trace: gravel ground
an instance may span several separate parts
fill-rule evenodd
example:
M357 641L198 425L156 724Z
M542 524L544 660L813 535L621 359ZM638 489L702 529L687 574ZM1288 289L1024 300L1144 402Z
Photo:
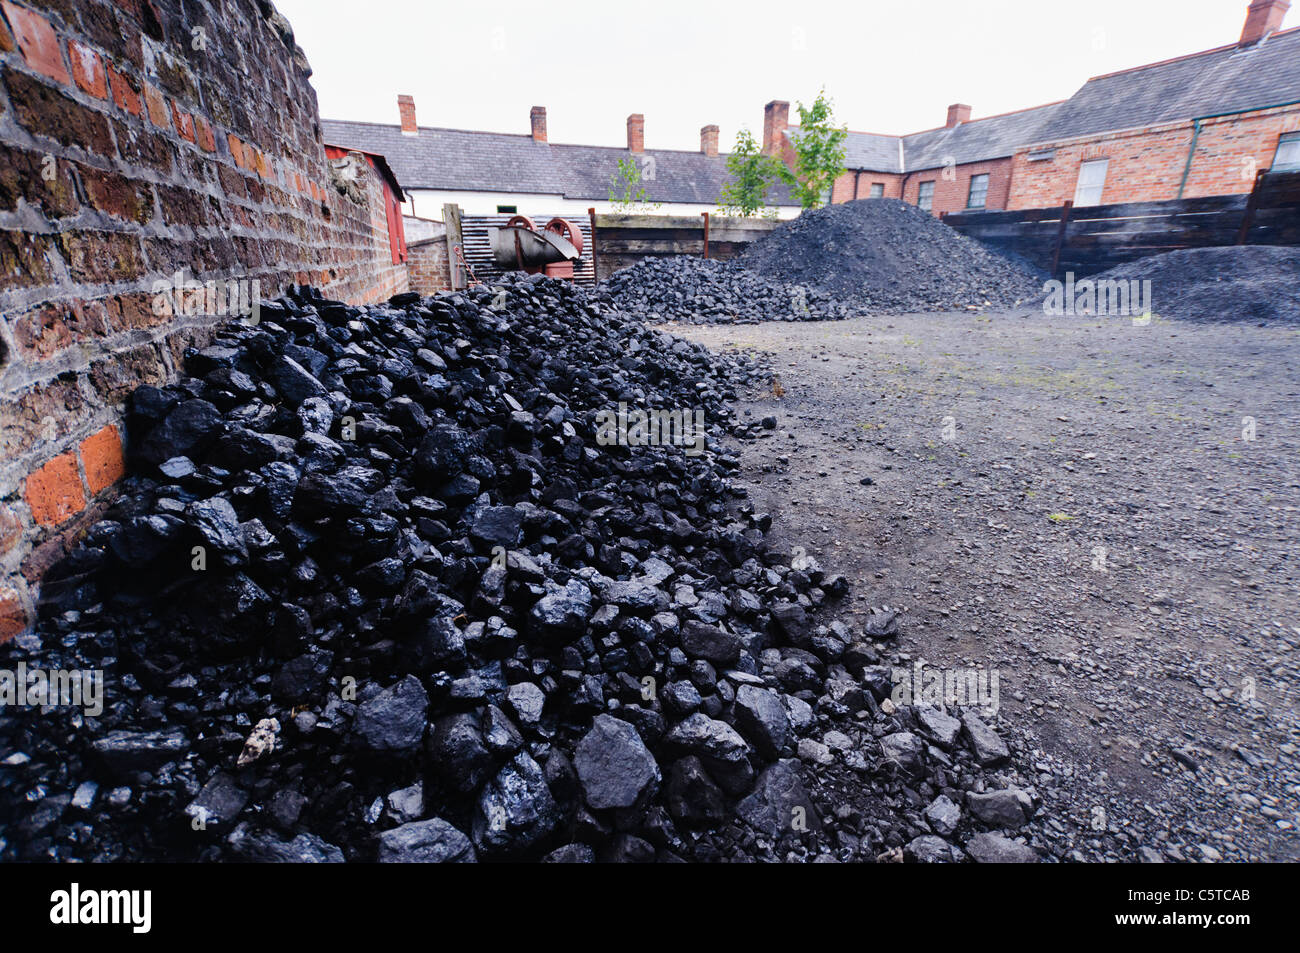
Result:
M1300 638L1295 560L1300 479L1300 333L1293 328L1047 317L1020 311L998 315L927 314L816 323L670 329L705 345L770 353L780 384L740 405L757 418L774 416L776 427L742 450L743 477L757 505L771 509L776 542L803 546L854 583L841 618L861 626L870 607L887 604L904 608L894 663L994 669L1000 674L1000 715L996 722L1044 805L1024 832L1061 860L1300 860L1299 716ZM856 811L854 786L819 770L813 795ZM1251 417L1256 440L1242 439Z

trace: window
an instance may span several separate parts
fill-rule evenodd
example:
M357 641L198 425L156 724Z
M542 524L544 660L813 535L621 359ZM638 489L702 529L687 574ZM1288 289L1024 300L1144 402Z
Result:
M1300 132L1293 132L1281 135L1271 171L1300 171Z
M969 194L967 207L973 209L980 209L986 206L990 174L979 174L971 176Z
M870 188L870 198L882 198L884 195L884 183L873 183Z
M499 205L495 208L498 214L517 214L517 205Z
M1075 207L1095 206L1101 204L1101 200L1108 168L1108 158L1084 162L1081 167L1074 202Z
M920 182L918 194L918 206L927 212L932 210L934 189L935 185L934 181Z

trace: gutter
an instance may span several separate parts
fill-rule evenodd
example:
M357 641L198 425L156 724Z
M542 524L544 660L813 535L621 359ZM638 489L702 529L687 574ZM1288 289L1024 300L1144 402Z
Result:
M1182 199L1192 166L1195 152L1202 129L1202 120L1198 118L1193 122L1193 135L1188 152L1184 169L1177 195L1178 200Z
M1202 122L1232 116L1246 115L1246 113L1259 112L1300 105L1300 100L1294 100L1263 107L1254 107L1243 110L1234 110L1200 117L1193 119L1193 127L1194 133L1189 149L1186 162L1177 197L1182 200L1186 185L1189 178L1199 137L1203 127Z

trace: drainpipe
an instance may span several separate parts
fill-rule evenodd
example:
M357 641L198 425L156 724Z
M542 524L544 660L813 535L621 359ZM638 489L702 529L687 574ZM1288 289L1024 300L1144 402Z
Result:
M1197 118L1194 122L1194 132L1189 149L1183 174L1178 192L1177 199L1182 200L1193 162L1194 155L1202 128L1202 120Z

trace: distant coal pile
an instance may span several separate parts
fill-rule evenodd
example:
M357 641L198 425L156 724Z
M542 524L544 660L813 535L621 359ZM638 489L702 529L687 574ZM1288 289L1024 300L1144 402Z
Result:
M1091 278L1095 286L1107 281L1150 282L1150 309L1157 316L1197 322L1300 323L1300 248L1270 246L1230 246L1175 251L1124 264Z
M737 262L770 280L815 288L876 314L926 311L1007 309L1041 295L1042 280L1028 269L962 235L914 205L892 199L870 199L834 205L806 212L748 247Z
M601 285L619 309L651 321L674 321L697 324L711 324L840 319L865 312L814 287L774 281L734 263L689 256L650 257L614 273Z

